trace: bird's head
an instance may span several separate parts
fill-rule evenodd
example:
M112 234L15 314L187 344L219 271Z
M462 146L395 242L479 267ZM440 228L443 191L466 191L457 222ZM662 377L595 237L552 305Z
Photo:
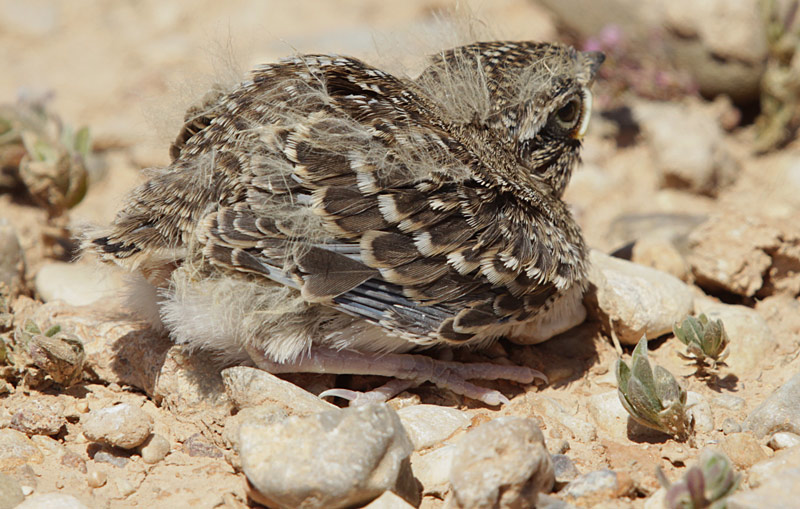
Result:
M592 105L591 85L605 55L598 52L580 52L569 46L553 43L519 42L499 42L474 43L433 55L430 66L416 80L430 91L451 119L457 122L472 123L493 131L516 156L518 164L531 174L548 182L556 195L561 196L579 159L581 141L587 129Z

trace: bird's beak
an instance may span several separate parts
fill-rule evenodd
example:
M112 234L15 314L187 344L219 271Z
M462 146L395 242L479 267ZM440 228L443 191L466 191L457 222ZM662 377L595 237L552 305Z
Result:
M583 98L582 105L581 120L578 129L575 131L574 138L581 140L587 131L591 115L592 108L593 96L591 92L588 88L584 87L581 92Z

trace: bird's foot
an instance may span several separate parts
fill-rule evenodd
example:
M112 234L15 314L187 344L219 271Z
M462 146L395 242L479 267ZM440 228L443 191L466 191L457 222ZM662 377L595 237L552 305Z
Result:
M272 373L308 372L319 373L388 376L396 379L370 392L362 393L341 389L334 389L323 392L321 396L339 396L350 400L353 405L374 401L385 401L406 389L427 381L461 395L484 402L489 405L499 405L510 401L498 391L478 386L467 381L473 379L493 380L502 379L528 384L538 377L547 382L545 375L528 367L485 363L466 363L437 360L424 355L408 354L381 354L319 348L313 348L310 352L290 363L277 363L268 359L263 353L253 349L247 351L258 367Z

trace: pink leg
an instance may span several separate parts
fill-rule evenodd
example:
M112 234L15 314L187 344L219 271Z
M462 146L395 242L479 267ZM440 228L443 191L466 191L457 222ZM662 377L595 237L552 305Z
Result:
M536 378L547 380L543 374L527 367L519 366L510 366L488 363L463 363L437 360L427 356L410 354L386 354L366 353L344 350L340 351L322 348L314 348L307 354L290 363L282 364L273 362L265 357L262 352L249 348L248 353L258 367L272 373L306 372L340 374L378 375L413 381L417 383L428 381L462 395L482 401L490 405L497 405L508 402L507 398L497 391L478 386L466 381L470 379L482 379L487 380L504 379L529 384ZM410 386L406 384L390 384L378 389L374 399L385 400ZM333 393L326 391L330 395L344 395L344 392Z

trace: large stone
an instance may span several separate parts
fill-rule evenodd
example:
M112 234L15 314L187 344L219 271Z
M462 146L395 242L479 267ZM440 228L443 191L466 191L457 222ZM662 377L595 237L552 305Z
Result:
M675 277L651 268L642 266L606 255L593 249L590 254L591 268L589 278L596 290L587 295L587 307L592 314L615 332L621 343L634 346L644 334L649 340L670 332L673 324L692 312L694 298L690 287Z
M797 503L800 498L800 467L781 471L757 488L749 491L738 491L727 499L727 509L783 509L793 507L797 507Z
M794 296L800 294L800 228L792 221L766 218L751 214L726 211L711 218L692 232L689 238L690 253L688 259L698 284L702 287L714 290L722 290L746 297L758 296L762 297L774 294L782 293Z
M750 413L743 424L744 428L751 431L759 438L778 431L788 431L800 435L800 374L797 374L776 390L763 402Z
M35 285L38 294L44 302L62 300L73 306L82 306L91 304L101 299L116 298L123 286L123 281L121 273L97 267L96 264L56 262L51 262L44 265L36 272Z
M239 453L243 470L252 486L251 497L269 507L288 508L333 508L348 507L366 503L388 490L399 491L406 499L415 495L407 492L410 477L409 458L413 447L396 413L386 405L372 404L358 407L325 411L302 417L295 416L267 425L257 420L249 420L242 423L239 429Z
M698 104L687 104L664 102L639 102L634 109L635 115L648 140L663 185L703 194L716 195L719 189L732 183L740 169L739 165L729 152L723 142L723 132L712 114L700 108Z
M450 475L450 480L456 506L464 509L489 507L504 508L534 507L539 492L547 492L553 487L554 475L552 461L544 443L544 437L534 421L518 417L502 417L488 422L467 433L457 444Z

